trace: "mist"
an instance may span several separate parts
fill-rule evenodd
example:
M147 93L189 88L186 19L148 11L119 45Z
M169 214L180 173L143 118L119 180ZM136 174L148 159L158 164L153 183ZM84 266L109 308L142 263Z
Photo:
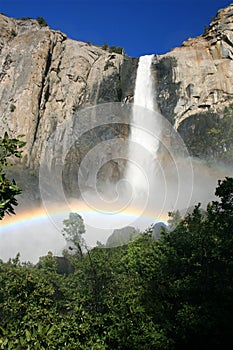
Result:
M7 260L16 256L19 251L22 261L37 262L40 256L46 255L50 251L55 255L62 255L63 250L67 248L67 244L62 235L63 221L68 218L70 212L76 212L83 217L86 229L85 240L88 247L94 247L97 241L105 244L113 230L128 226L132 226L142 231L149 227L157 222L167 222L169 212L179 210L184 214L194 205L201 203L204 209L209 201L213 200L218 180L232 175L233 169L190 157L189 153L181 137L169 122L157 111L131 104L113 103L107 103L82 110L75 114L69 119L58 125L54 132L49 139L42 154L37 185L29 185L24 171L18 171L16 181L23 189L26 178L26 186L24 194L19 196L20 205L16 209L16 217L5 217L0 223L0 259ZM97 144L90 142L89 138L83 138L91 144L85 144L88 149L78 165L74 160L69 168L65 168L68 156L72 154L71 150L77 151L76 146L81 144L82 136L97 129L102 130L101 137L95 139ZM99 181L99 174L106 164L117 159L121 159L125 165L125 173L116 180L110 179ZM118 136L114 138L112 133L106 128L109 124L112 128L118 125L130 126L134 133L129 134L127 139ZM71 188L74 189L71 194L67 193L64 187L64 176L66 181L73 182ZM140 88L140 94L144 94L146 102L149 96ZM99 133L89 133L93 136ZM104 135L103 130L108 131Z
M174 166L168 164L161 171L157 171L155 185L147 194L139 194L136 198L132 198L132 191L127 190L125 181L121 181L117 184L107 183L97 197L95 192L87 191L82 199L71 198L66 199L66 203L51 203L45 206L35 206L33 202L25 208L22 201L16 211L16 216L6 217L1 221L0 242L0 258L6 262L9 258L14 258L19 251L22 261L29 261L36 263L41 256L45 255L50 251L55 255L61 256L64 249L67 249L67 244L61 233L63 225L63 220L68 218L70 212L78 212L84 219L86 230L84 237L88 247L95 247L97 240L105 244L114 229L130 226L138 228L142 231L153 224L160 221L166 222L168 211L180 210L184 214L191 206L201 203L204 210L208 202L216 199L214 195L218 180L233 175L233 168L217 165L211 166L206 162L196 159L191 159L193 173L192 186L186 176L190 176L190 168L186 172L187 159L179 159L179 168L182 174L178 182ZM32 197L30 193L24 193L24 196Z

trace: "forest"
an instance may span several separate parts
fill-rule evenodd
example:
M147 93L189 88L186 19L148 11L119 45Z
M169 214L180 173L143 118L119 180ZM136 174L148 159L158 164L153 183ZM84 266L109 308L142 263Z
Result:
M232 259L233 243L233 178L227 177L218 182L215 192L216 200L209 203L205 211L197 204L193 212L183 217L171 212L168 229L163 228L160 239L154 240L150 228L126 245L114 248L96 247L90 250L78 250L72 254L67 251L62 259L67 263L66 268L61 268L60 259L50 254L41 258L37 264L21 263L19 255L7 262L0 261L0 349L34 349L116 350L189 349L228 349L232 341L233 310L232 293L233 263ZM9 155L20 156L23 145L18 139L11 140L5 135L1 140L0 194L1 198L1 219L8 212L13 213L16 204L15 195L20 192L16 184L9 182L4 169ZM76 246L81 249L82 240L76 239Z

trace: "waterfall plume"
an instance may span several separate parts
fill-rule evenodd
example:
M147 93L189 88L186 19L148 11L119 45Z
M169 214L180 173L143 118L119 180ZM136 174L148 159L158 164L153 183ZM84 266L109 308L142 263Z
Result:
M134 96L134 104L131 118L131 130L129 140L128 163L126 170L126 180L131 185L134 196L142 195L146 193L155 180L156 162L156 155L159 145L159 138L158 138L160 126L158 120L156 120L155 114L149 113L156 111L157 107L155 100L155 82L152 75L151 66L155 56L153 55L148 55L140 57L137 72Z

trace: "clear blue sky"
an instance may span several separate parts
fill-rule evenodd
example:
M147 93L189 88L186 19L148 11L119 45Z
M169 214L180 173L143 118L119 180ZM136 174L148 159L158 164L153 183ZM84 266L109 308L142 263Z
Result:
M94 44L101 45L106 42L110 45L120 46L124 47L128 55L136 57L141 55L153 53L160 54L170 51L173 48L182 44L182 42L190 37L194 37L203 33L204 26L209 24L212 16L215 16L218 9L225 7L233 1L221 0L107 0L37 0L0 0L0 11L11 17L21 18L23 16L35 18L39 16L44 17L49 25L53 29L58 29L65 33L71 38L83 41L89 41Z

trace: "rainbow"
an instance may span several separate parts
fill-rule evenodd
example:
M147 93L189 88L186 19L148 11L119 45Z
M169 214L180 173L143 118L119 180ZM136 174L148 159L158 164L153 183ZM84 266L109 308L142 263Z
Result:
M123 223L131 220L136 221L141 220L152 224L158 221L166 222L169 217L165 214L157 214L153 213L148 210L144 212L138 207L130 207L118 212L114 211L109 211L99 208L96 210L82 202L74 202L67 205L54 204L46 208L42 206L23 210L17 210L16 215L6 216L0 222L0 232L3 230L12 230L15 226L34 225L42 225L49 220L56 223L67 218L70 212L77 212L83 217L86 224L95 227L95 222L99 220L108 220L114 223L118 220L122 221Z
M0 259L6 261L10 258L14 258L19 251L20 257L22 261L26 261L37 262L41 256L45 255L50 251L55 255L61 255L63 250L67 247L67 243L62 235L63 220L68 218L70 212L76 212L83 217L86 229L84 237L86 243L88 247L95 247L98 240L104 244L112 233L114 229L130 226L143 230L149 227L154 223L161 221L167 222L167 215L153 215L153 212L145 211L138 207L128 207L121 211L115 208L112 212L103 208L95 210L94 208L82 202L76 201L65 205L57 204L49 205L21 210L17 209L16 215L6 216L0 223Z

